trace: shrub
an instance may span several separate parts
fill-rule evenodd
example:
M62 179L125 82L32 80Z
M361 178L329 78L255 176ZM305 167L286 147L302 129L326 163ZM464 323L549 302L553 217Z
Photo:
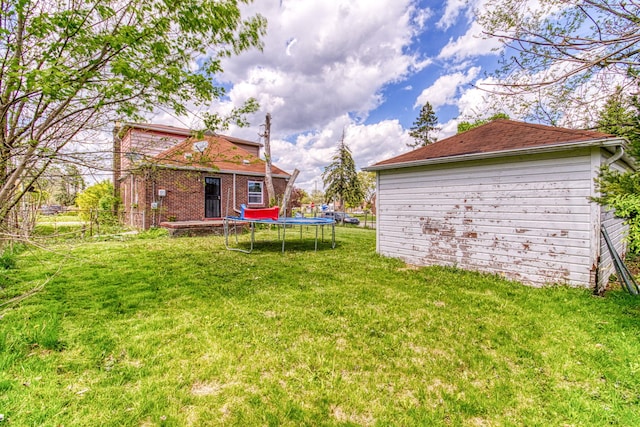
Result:
M115 223L118 218L114 215L114 211L117 200L113 195L113 184L109 181L104 181L91 186L77 196L76 203L81 210L80 217L84 220L96 219L91 217L91 212L98 212L98 221L105 223Z

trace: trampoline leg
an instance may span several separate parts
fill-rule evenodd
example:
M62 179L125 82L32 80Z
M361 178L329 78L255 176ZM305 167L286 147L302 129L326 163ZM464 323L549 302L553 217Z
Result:
M284 224L282 225L283 229L282 246L282 252L284 255L285 249L286 231L286 224Z
M315 229L316 229L315 232L315 250L317 253L318 241L318 226L316 226Z
M332 249L335 248L335 224L332 224Z

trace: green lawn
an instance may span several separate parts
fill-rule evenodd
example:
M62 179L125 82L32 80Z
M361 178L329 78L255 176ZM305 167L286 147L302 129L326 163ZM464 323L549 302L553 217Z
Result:
M397 260L381 258L374 253L375 231L337 226L337 247L333 250L325 243L314 253L312 239L296 240L298 234L288 233L287 251L282 255L273 230L260 232L254 254L226 251L221 237L170 239L166 237L58 245L48 250L28 250L18 256L16 269L0 270L0 412L5 417L0 425L96 426L207 425L352 425L552 426L640 425L640 300L615 289L601 299L584 290L559 287L533 289L492 276L444 268L409 268ZM16 304L5 304L11 299L48 281L43 290Z

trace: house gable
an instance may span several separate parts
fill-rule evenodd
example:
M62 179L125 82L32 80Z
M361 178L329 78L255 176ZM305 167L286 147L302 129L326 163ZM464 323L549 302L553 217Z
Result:
M192 137L155 156L148 161L156 166L182 169L218 171L222 173L239 173L253 175L265 175L265 162L249 151L230 141L228 137L214 136L205 136L201 138ZM289 176L284 170L272 165L272 174L276 176L285 177Z
M253 204L262 208L269 199L263 196L262 202L255 201L256 185L264 191L265 161L259 158L261 144L232 137L208 133L196 137L190 130L161 125L127 124L123 129L114 129L114 179L117 197L122 199L127 224L144 229L164 221L199 221L233 213L243 203L250 204L250 194L254 197ZM281 198L291 175L276 166L272 166L273 183L277 197ZM207 182L214 182L213 187L207 187Z

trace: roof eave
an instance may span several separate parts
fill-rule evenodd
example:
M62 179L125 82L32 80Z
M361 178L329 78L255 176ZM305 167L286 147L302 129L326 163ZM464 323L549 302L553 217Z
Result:
M467 161L491 159L509 156L548 153L569 150L578 148L597 147L611 147L622 146L627 147L626 141L621 138L605 138L593 140L573 142L542 146L507 150L484 153L475 153L426 159L417 160L379 165L371 165L362 169L371 172L387 170L441 164ZM630 166L635 167L635 163L630 160L628 156L624 156Z
M176 170L195 171L216 173L225 174L231 174L251 176L260 176L264 177L265 173L261 172L257 172L236 170L229 170L225 169L213 168L201 166L182 166L178 165L158 164L153 164L154 167L158 168ZM277 178L283 178L287 179L290 178L290 174L272 174L272 177ZM146 164L139 167L151 166L151 164Z

